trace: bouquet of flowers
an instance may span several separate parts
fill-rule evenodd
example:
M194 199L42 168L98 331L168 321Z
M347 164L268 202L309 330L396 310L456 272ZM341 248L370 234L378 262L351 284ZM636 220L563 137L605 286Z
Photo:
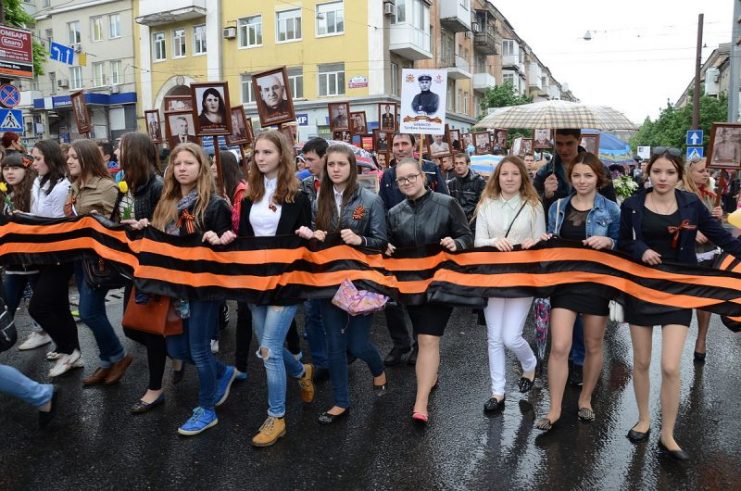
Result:
M622 175L612 180L619 202L621 202L625 199L633 195L633 194L638 187L638 183L635 182L631 176L627 175Z
M13 212L14 208L10 195L8 192L8 185L4 182L0 182L0 191L3 195L3 209L7 212Z
M118 184L119 191L123 196L121 200L121 218L125 220L133 218L133 206L133 199L130 194L128 186L126 181L120 181Z

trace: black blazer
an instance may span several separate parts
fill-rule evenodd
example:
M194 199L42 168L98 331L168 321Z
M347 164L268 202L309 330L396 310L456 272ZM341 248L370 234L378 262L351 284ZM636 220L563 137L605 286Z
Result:
M291 203L285 202L281 208L281 215L276 233L276 235L289 235L294 234L296 230L302 226L311 227L311 204L308 197L300 189L294 196L294 201ZM246 237L254 237L254 232L249 219L251 208L253 203L249 198L245 198L242 202L240 215L239 232L239 236Z

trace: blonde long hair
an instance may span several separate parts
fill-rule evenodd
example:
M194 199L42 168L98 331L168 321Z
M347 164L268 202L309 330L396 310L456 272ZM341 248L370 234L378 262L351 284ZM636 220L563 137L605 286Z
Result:
M215 184L210 171L210 161L199 145L187 141L178 145L171 151L169 162L164 174L164 182L162 194L153 215L152 225L163 231L167 225L178 220L177 204L182 197L181 188L174 175L174 161L181 152L187 152L193 155L200 163L196 186L198 196L194 212L199 229L203 227L203 218L211 196L216 193Z
M532 184L526 167L523 160L516 156L507 156L500 161L482 193L477 208L477 212L486 199L497 199L501 194L501 189L499 179L503 165L509 162L516 166L520 172L521 180L521 184L519 192L522 199L534 206L539 205L539 198L537 192Z

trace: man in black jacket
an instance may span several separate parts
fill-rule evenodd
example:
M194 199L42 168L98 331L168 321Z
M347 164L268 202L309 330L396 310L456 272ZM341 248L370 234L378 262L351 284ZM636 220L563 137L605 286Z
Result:
M470 168L470 157L465 153L457 153L454 158L454 168L455 177L447 181L447 185L451 196L457 200L463 209L469 222L472 218L481 195L486 185L485 179Z

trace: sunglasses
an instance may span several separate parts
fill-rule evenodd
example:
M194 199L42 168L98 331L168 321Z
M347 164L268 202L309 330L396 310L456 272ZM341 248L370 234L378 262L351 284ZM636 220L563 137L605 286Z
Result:
M682 155L681 150L677 148L673 147L668 147L660 146L652 148L652 155L657 156L655 155L660 155L667 154L674 157L681 157Z

